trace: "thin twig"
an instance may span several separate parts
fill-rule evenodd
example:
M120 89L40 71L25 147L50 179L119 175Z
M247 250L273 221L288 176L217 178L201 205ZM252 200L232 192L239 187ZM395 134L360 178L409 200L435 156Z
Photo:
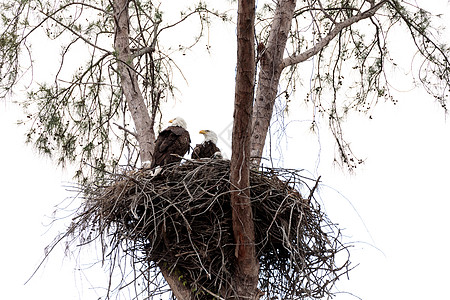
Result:
M137 134L136 133L131 131L124 127L114 122L113 124L117 126L120 129L130 134L136 138L137 138Z

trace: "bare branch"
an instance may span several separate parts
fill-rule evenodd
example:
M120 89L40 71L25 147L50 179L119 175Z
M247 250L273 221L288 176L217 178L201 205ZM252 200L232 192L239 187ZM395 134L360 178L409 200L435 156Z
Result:
M64 10L70 6L77 5L85 6L102 12L106 14L106 15L110 15L109 13L102 9L86 3L78 2L71 2L67 4L60 7L56 10L51 12L52 13L46 13L42 11L38 11L41 13L46 17L42 20L23 36L19 42L20 43L21 43L27 39L35 30L41 27L47 20L51 19L57 22L54 17L56 14ZM59 23L57 23L66 28L70 30L66 25ZM80 36L80 38L82 38L78 33L74 33L72 29L71 32L75 34L76 36ZM104 51L109 52L109 51L102 49L100 50Z
M319 53L322 49L328 45L330 41L334 39L343 29L357 22L370 17L374 15L388 0L383 0L378 3L367 10L363 12L357 14L341 22L337 23L333 29L313 47L297 55L291 56L287 58L283 59L281 67L283 69L289 66L305 61L315 55Z
M272 115L282 69L278 67L281 65L289 32L292 22L292 17L294 13L296 0L283 0L278 1L266 46L260 57L260 69L253 112L251 144L251 159L255 165L259 165L262 155L266 137Z
M114 122L113 124L117 126L120 129L130 134L136 138L137 138L137 134L134 132L133 132L126 128Z
M133 52L132 57L135 58L142 56L146 54L150 54L154 52L155 51L155 47L153 46L149 46L151 47L146 47L135 51Z

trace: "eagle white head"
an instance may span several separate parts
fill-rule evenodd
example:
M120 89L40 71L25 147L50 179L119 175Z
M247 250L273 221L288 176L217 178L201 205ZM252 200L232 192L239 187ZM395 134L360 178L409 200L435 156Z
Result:
M217 137L216 133L210 130L200 130L199 133L204 135L205 139L204 138L204 142L210 141L216 145L218 141L218 137Z
M172 126L178 126L184 128L186 131L187 129L187 125L186 121L182 118L181 117L177 117L173 119L168 122L172 124Z

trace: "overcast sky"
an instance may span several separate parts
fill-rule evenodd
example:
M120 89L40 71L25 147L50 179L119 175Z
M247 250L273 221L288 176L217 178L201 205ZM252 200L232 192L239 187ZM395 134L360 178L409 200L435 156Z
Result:
M334 147L326 141L327 132L322 132L321 142L308 132L308 118L290 124L281 145L284 165L304 169L316 176L321 175L323 183L319 190L320 199L329 217L344 229L345 241L355 243L350 254L353 265L360 264L350 274L350 280L341 280L337 286L343 293L334 298L339 300L363 298L368 300L389 299L448 299L447 287L449 279L450 260L447 254L450 244L448 237L450 202L450 126L438 104L420 89L404 88L405 92L397 94L399 101L397 105L381 102L374 111L372 120L354 115L346 124L347 134L356 153L366 160L353 176L332 165ZM14 103L1 101L0 106L0 161L2 168L0 179L2 205L0 223L1 232L4 241L0 250L0 263L2 267L0 299L97 299L102 296L108 277L98 264L89 270L79 271L85 261L75 254L65 258L62 247L57 248L50 259L28 284L24 285L44 254L44 248L59 231L63 231L70 219L63 220L50 227L51 217L56 205L73 194L66 190L71 181L71 172L60 169L48 159L38 156L31 147L24 145L24 129L14 124L22 117L20 109ZM212 129L221 134L219 145L228 155L234 94L234 63L233 50L217 48L211 36L212 57L202 52L189 53L189 62L194 66L184 71L189 82L176 104L167 104L165 118L181 115L187 120L193 144L200 142L202 137L196 133L201 129ZM448 1L439 1L433 9L448 14ZM218 27L220 39L233 39L234 33Z

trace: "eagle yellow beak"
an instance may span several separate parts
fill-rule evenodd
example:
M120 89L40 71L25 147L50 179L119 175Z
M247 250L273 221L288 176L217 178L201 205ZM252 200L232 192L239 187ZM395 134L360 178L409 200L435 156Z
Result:
M199 134L206 134L206 131L205 130L201 130L200 129Z
M174 119L170 120L169 119L169 123L173 123Z

